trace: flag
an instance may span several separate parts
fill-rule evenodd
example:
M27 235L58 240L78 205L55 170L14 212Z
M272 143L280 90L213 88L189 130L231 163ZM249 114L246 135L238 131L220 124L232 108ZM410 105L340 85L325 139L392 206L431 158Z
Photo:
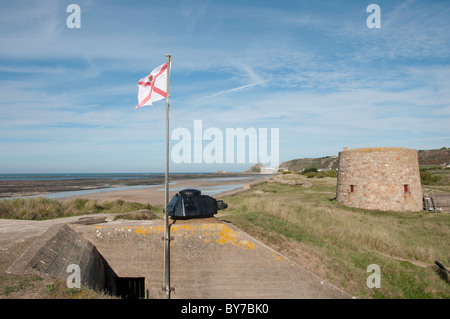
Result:
M154 69L148 76L141 79L138 83L139 88L138 97L138 104L135 109L147 105L153 105L153 103L167 97L167 63L166 63Z

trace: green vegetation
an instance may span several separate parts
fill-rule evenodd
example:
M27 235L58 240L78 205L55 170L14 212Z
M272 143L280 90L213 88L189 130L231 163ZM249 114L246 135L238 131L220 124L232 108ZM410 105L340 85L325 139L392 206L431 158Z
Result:
M40 197L39 198L3 200L0 201L0 218L11 219L42 220L81 215L101 213L123 213L145 209L150 210L154 209L151 205L132 202L127 202L119 199L112 201L107 201L101 202L96 200L78 199L66 202Z
M223 213L225 219L229 220L242 229L301 264L306 268L358 298L450 298L450 286L440 275L433 261L438 260L445 265L449 264L450 238L450 215L442 213L432 214L424 212L393 212L371 211L346 207L335 200L336 178L310 178L314 186L306 188L298 186L275 183L265 183L252 188L250 192L242 193L226 199L229 206ZM378 264L381 269L381 289L369 289L365 283L370 274L366 272L369 264ZM291 174L300 179L305 178L303 175Z
M433 191L438 193L441 192L450 192L450 168L442 168L438 166L421 166L420 171L421 182L425 191L433 190Z
M337 177L337 171L335 170L318 171L318 169L314 167L312 168L308 168L304 170L301 174L307 176L305 177L310 178L317 177L315 178L333 177Z
M436 185L436 183L442 178L438 175L436 175L431 173L427 171L421 171L420 174L421 179L421 183L424 185Z
M57 280L50 284L45 285L42 298L57 299L121 299L118 297L116 297L104 292L98 291L88 288L84 287L78 288L68 288L66 283L58 280Z
M287 168L296 171L304 169L313 168L328 168L337 169L338 159L336 156L326 156L319 158L304 158L291 160L280 164L280 167Z
M42 281L42 278L38 276L34 275L30 276L12 276L12 279L9 280L8 283L4 284L3 281L5 280L1 279L0 280L0 286L2 287L0 291L0 296L3 295L5 296L19 291L25 288L33 286L34 282L38 282Z
M256 164L249 169L249 172L255 173L259 173L261 172L261 168L264 167L259 163Z

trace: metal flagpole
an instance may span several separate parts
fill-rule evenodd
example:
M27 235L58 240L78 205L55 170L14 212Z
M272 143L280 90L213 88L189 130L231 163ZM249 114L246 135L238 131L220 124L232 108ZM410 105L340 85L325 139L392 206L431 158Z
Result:
M167 54L167 91L166 118L166 156L165 179L165 239L164 237L165 245L165 283L166 299L170 299L170 291L171 293L170 284L170 232L168 211L169 197L168 176L169 178L169 126L170 106L170 102L169 100L170 96L169 92L171 64L171 55Z

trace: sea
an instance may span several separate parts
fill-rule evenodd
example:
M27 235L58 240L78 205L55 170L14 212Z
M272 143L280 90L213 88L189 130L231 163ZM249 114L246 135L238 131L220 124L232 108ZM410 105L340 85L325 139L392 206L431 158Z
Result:
M24 174L0 174L0 181L8 181L15 180L24 181L29 180L33 181L44 180L64 180L87 179L97 179L101 178L108 179L146 179L154 177L159 177L164 176L164 173L44 173L28 173ZM173 174L178 174L176 173L170 173Z

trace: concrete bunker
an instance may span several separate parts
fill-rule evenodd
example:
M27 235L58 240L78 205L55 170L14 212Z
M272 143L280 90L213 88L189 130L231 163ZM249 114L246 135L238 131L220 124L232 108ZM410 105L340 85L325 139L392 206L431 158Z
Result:
M173 221L170 226L171 243L171 285L176 289L172 294L173 299L236 298L282 298L286 299L307 298L352 298L349 295L233 226L214 217L186 220L182 219ZM164 272L164 222L161 218L152 220L120 220L89 224L79 224L75 223L52 226L31 245L19 259L8 269L9 273L19 274L37 272L65 281L70 274L66 271L69 264L76 264L80 266L81 284L99 290L104 290L118 296L132 298L144 298L159 299L164 298L163 284Z
M14 262L7 272L14 274L40 273L66 282L72 282L74 272L79 272L79 279L81 286L87 287L125 298L143 298L145 293L143 285L144 281L142 277L135 278L131 277L119 277L111 267L106 260L92 243L74 230L70 224L61 224L52 226L24 252L22 256Z

